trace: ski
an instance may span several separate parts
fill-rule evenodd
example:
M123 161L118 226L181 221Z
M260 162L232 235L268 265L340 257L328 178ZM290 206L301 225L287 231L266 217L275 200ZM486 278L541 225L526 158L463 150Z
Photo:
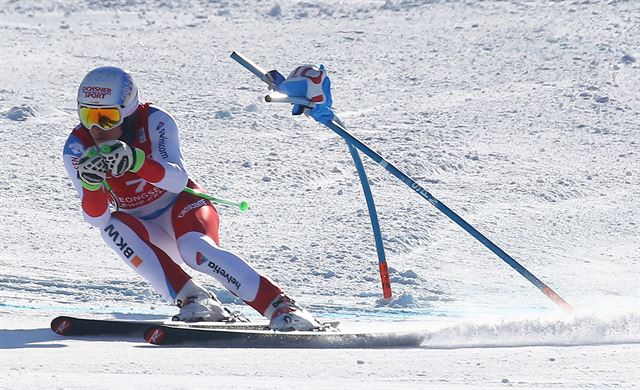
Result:
M175 327L188 327L197 329L214 328L228 329L261 330L265 329L268 323L264 321L260 322L205 322L189 323L169 320L133 320L99 319L80 318L65 316L61 316L53 319L51 323L51 329L56 333L63 336L103 336L126 337L134 337L141 338L147 328L154 325L158 326L165 325L169 325Z
M172 346L184 346L234 348L304 348L325 349L348 348L387 348L418 347L423 341L425 337L417 333L373 333L359 332L355 333L341 332L328 326L326 330L308 331L295 331L283 332L266 329L199 328L168 325L151 325L144 333L145 340L153 345Z
M106 336L139 337L142 332L148 327L155 324L162 324L164 321L151 321L95 319L80 318L65 316L61 316L54 318L51 322L51 329L56 333L63 336Z

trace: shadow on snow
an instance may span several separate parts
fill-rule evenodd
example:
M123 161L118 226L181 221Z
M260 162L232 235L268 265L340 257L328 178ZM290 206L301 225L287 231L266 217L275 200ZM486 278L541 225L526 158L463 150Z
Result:
M46 342L61 340L60 336L56 335L50 328L41 328L39 329L9 329L11 330L0 329L0 349L34 348L55 348L64 347L64 344L51 344Z

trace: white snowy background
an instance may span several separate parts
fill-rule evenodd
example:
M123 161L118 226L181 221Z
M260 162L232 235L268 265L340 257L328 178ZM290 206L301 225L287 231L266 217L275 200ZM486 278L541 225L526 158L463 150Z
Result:
M371 1L150 0L72 1L0 0L0 388L239 388L571 388L640 387L640 233L640 3L636 1ZM320 317L341 321L345 330L415 330L426 335L422 348L381 350L235 350L196 348L157 348L138 341L63 339L47 328L57 314L112 318L159 318L176 312L100 240L99 232L82 221L80 206L61 161L63 143L76 122L76 86L88 70L107 63L129 68L136 79L143 98L171 111L180 126L183 151L192 176L216 196L249 201L253 209L246 213L220 207L222 244L247 258ZM347 147L339 137L308 118L291 116L286 106L264 104L265 85L228 57L236 49L267 69L276 68L285 74L301 63L323 63L331 74L336 111L354 134L417 181L574 305L577 312L568 316L506 264L398 180L363 156L379 211L391 272L394 301L382 303L375 248L364 199ZM195 276L234 309L257 319L211 279Z

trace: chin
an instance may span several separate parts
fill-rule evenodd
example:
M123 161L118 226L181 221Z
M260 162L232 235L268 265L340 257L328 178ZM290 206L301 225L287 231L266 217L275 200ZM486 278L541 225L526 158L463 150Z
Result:
M109 131L105 131L100 129L96 127L94 131L92 128L90 132L93 139L97 144L108 141L118 139L121 134L118 127Z

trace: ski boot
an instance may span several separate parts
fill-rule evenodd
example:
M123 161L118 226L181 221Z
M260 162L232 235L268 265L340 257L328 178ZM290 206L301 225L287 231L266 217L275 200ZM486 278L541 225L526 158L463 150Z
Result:
M225 308L215 295L209 292L197 284L193 280L189 280L177 295L176 300L177 305L180 309L180 312L172 318L173 321L192 322L208 321L209 322L234 322L238 320L229 310Z
M310 331L322 328L322 325L314 319L312 315L296 303L286 295L282 294L274 299L265 313L265 317L270 318L270 323L268 327L273 330L282 331Z
M206 294L192 295L187 297L182 301L177 302L180 312L172 318L173 321L192 322L199 322L203 321L214 322L235 322L234 317L213 294Z

